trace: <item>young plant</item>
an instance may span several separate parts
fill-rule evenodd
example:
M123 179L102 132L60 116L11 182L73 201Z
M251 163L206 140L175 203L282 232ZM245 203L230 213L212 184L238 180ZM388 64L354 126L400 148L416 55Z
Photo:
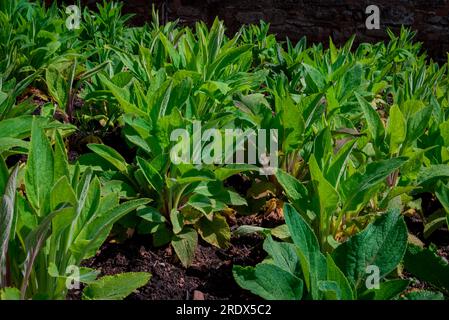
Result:
M277 242L269 235L265 241L264 248L269 256L264 262L254 267L247 267L235 266L233 271L235 279L240 286L263 298L274 300L299 300L303 299L322 300L344 300L367 299L386 300L395 298L407 288L409 281L398 279L389 279L391 274L403 259L407 246L407 228L403 219L397 210L389 211L367 227L365 231L359 233L340 245L332 254L323 254L316 236L308 224L290 204L285 204L284 211L287 225L292 242ZM374 290L372 286L372 274L378 277L375 281L378 289Z
M98 272L79 266L83 260L94 256L108 236L113 224L125 215L147 204L149 200L141 199L120 204L118 194L103 192L98 178L94 177L91 168L81 174L79 165L74 168L69 166L62 138L57 130L54 134L54 147L37 120L33 120L29 156L26 166L21 170L16 165L6 185L0 217L2 232L1 255L2 271L2 280L0 288L7 298L16 297L22 299L64 299L68 292L68 279L84 283L96 289L87 289L86 298L108 298L107 290L115 290L117 296L126 296L149 280L149 274L129 274L129 286L117 289L110 285L120 280L115 278L103 278L97 281ZM18 193L15 188L22 183L18 181L24 181ZM78 272L78 278L71 278L74 271ZM3 164L2 174L8 173Z

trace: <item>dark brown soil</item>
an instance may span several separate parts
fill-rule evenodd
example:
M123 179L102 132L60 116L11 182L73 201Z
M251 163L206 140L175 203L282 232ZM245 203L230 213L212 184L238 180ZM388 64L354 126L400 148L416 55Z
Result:
M194 296L210 300L254 300L259 298L240 288L233 279L232 270L233 265L255 265L263 260L266 255L262 249L263 237L255 234L232 239L230 249L218 249L202 241L199 243L193 265L188 270L183 267L170 247L156 249L151 246L151 237L136 236L120 244L108 243L103 246L97 256L85 262L84 266L99 270L102 275L111 275L126 272L150 272L152 276L151 281L145 286L126 299L133 300L193 300ZM80 292L71 292L68 299L80 299Z
M139 289L126 299L131 300L258 300L259 298L240 288L236 283L232 274L232 267L236 265L253 266L262 261L267 256L262 247L264 238L256 234L246 236L232 237L231 246L227 249L216 248L200 240L192 266L187 269L183 267L170 247L156 248L152 246L151 237L136 235L122 243L109 242L102 247L96 257L84 262L84 266L99 270L102 275L111 275L126 272L148 272L152 274L151 281L144 287ZM427 245L433 243L438 245L440 255L447 259L449 255L449 242L448 231L444 229L438 230L428 239L423 239L423 224L419 217L407 217L406 219L409 230ZM231 230L235 230L239 225L252 225L268 227L274 227L283 223L282 217L275 215L271 214L244 216L238 217L231 225ZM430 285L413 277L405 269L403 276L412 281L408 291L430 289ZM70 293L69 299L80 299L80 291Z

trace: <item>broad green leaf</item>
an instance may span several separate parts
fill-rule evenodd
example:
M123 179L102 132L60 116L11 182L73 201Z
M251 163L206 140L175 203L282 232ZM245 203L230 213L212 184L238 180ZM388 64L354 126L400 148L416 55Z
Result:
M449 120L440 124L439 129L440 127L440 134L443 140L444 144L444 146L449 147Z
M128 90L124 88L119 87L114 84L103 75L98 73L98 75L102 83L106 85L106 86L111 92L117 100L125 113L135 114L144 118L148 116L146 110L142 110L130 102L130 94Z
M150 163L143 159L139 157L137 157L137 161L138 165L142 171L147 181L154 190L160 194L162 194L163 193L165 184L163 178L160 174Z
M172 239L172 235L173 235L172 231L169 230L166 224L159 224L156 231L154 232L153 237L153 245L156 247L161 247L166 245L169 244Z
M89 143L88 148L111 164L118 170L121 172L127 172L127 165L126 161L117 151L110 147L105 145L97 144L90 144Z
M391 155L398 153L400 148L402 144L405 140L407 131L406 122L404 117L400 109L397 105L393 105L390 109L389 116L387 124L387 139L389 143L389 151Z
M413 291L408 293L403 296L400 300L412 300L416 301L433 300L445 300L445 299L443 294L439 292L434 292L425 290L422 290L418 291Z
M15 288L4 288L0 290L0 300L7 300L12 301L21 300L20 297L20 293L19 289Z
M170 220L172 224L174 233L177 234L181 232L184 226L184 217L182 214L182 213L175 209L172 209L171 213L170 214Z
M326 166L327 167L331 157L333 154L333 143L331 133L329 128L325 128L319 133L315 139L314 143L313 156L315 159L315 161L318 165L320 170L325 170Z
M178 234L173 236L171 243L176 253L184 267L189 267L192 263L195 255L195 251L197 246L198 240L198 234L194 229L187 227L182 232Z
M406 290L410 283L410 280L395 279L397 280L392 280L379 283L379 289L371 289L364 292L358 297L361 300L389 300L393 299L398 296Z
M137 213L139 217L149 222L160 224L161 223L166 223L167 219L156 209L152 207L146 207L142 209L139 209Z
M83 300L122 300L138 289L146 285L150 280L152 274L141 272L137 273L124 273L116 275L103 277L89 284L83 291Z
M449 228L449 187L442 185L435 193L435 194L443 207L446 213L446 222Z
M79 270L79 277L77 280L81 283L85 284L89 284L94 282L98 279L97 278L100 273L101 272L90 268L80 267ZM54 262L50 262L50 264L48 268L48 273L51 277L63 279L65 282L71 276L70 272L68 275L60 274L58 268Z
M17 148L20 148L25 151L28 151L29 147L29 142L14 138L0 138L0 154L6 151Z
M327 255L327 281L334 281L338 285L339 291L339 300L354 300L355 298L353 291L350 284L348 280L341 270L337 266L330 255Z
M304 69L305 69L306 77L305 77L307 85L311 90L312 91L308 93L317 93L321 92L324 88L326 84L326 80L319 70L309 64L303 63Z
M375 162L368 164L364 174L357 173L352 176L343 183L341 187L345 190L346 200L342 212L351 211L356 211L360 210L362 205L369 201L369 192L371 188L382 182L392 173L406 163L407 159L408 158L401 157Z
M48 88L50 94L58 104L59 107L64 110L67 106L69 94L69 81L64 76L64 71L69 68L71 68L70 62L65 60L65 63L58 62L58 63L50 65L46 70L45 77L45 82Z
M39 125L37 121L33 121L32 127L31 146L26 168L25 179L25 185L28 199L34 208L38 211L40 216L42 216L46 213L45 210L48 205L49 195L54 182L54 158L53 151L43 129Z
M178 68L180 63L180 55L177 51L172 43L167 39L163 33L159 33L158 36L169 55L169 56L171 59L175 68Z
M10 176L8 168L2 156L0 154L0 196L2 196L4 192L9 176Z
M317 203L319 208L315 208L315 212L319 214L320 232L322 232L321 236L321 243L324 244L327 236L330 231L330 225L333 216L338 206L339 202L339 195L329 182L325 179L315 159L314 155L312 155L309 162L309 167L316 192L314 196L314 207Z
M331 163L325 175L326 179L330 184L336 188L338 188L338 186L342 177L346 170L346 165L349 160L352 151L354 147L357 140L351 140L344 145L333 158Z
M95 178L91 180L89 179L85 181L84 187L79 197L76 210L76 219L73 225L72 230L75 236L79 233L86 224L88 222L93 218L94 218L99 208L101 200L101 189L100 182L96 176ZM99 213L102 214L102 212Z
M290 231L291 237L295 245L296 245L305 282L309 292L311 293L313 299L319 299L320 295L318 285L319 280L326 280L327 275L326 274L326 259L320 251L320 247L317 239L313 231L307 223L290 204L284 204L284 215Z
M212 213L218 211L220 211L226 209L225 205L219 201L217 201L214 199L201 194L194 194L194 195L190 197L187 203L189 206L197 210L206 216L210 220L212 220Z
M70 249L77 258L77 262L82 260L93 256L106 239L113 224L126 215L142 206L146 205L150 201L147 199L140 199L126 202L104 212L101 205L94 219L92 219L82 228Z
M449 292L449 266L448 262L437 254L434 249L427 248L423 249L415 245L410 244L404 258L404 268L419 279L428 283L435 287Z
M224 50L219 54L214 62L208 67L206 79L208 80L215 79L221 75L224 72L225 68L237 61L240 57L246 53L250 52L252 48L252 45L242 45L242 46L230 48L228 50Z
M303 281L290 273L274 265L266 264L260 264L255 267L248 267L234 266L233 271L234 278L239 285L241 287L267 300L301 300L303 293Z
M230 228L225 218L218 214L214 214L212 221L206 217L202 217L196 224L196 228L200 236L207 242L219 248L228 248L230 245L231 233Z
M270 229L257 226L248 225L244 225L239 227L232 233L234 237L235 236L243 236L252 234L257 233L264 234L268 234L270 233Z
M447 178L449 178L449 166L445 164L441 164L439 165L431 165L430 167L422 168L419 173L418 180L418 184L422 185L422 184L430 182L434 179Z
M70 179L70 175L67 154L64 143L63 139L59 131L56 131L55 147L54 156L54 181L58 181L62 177L64 176Z
M48 118L36 116L26 115L0 121L0 138L12 138L21 139L26 138L31 136L32 122L37 122L38 126L39 126L45 129L51 129L74 130L75 128L74 126L60 123L55 121L56 122L51 122Z
M17 178L19 169L19 165L16 165L7 182L5 187L4 194L0 198L1 201L0 206L0 289L6 286L7 261L9 244L10 238L15 236L13 228L13 223L14 219L17 182Z
M382 216L360 233L354 236L337 248L333 254L334 261L356 288L360 288L363 284L367 276L367 266L375 266L379 268L381 278L387 275L396 268L401 261L406 251L408 234L406 225L398 210L391 210Z
M264 249L269 255L273 259L273 263L278 267L285 271L289 272L293 275L297 274L300 266L298 257L295 246L293 244L274 241L271 236L268 236L264 243Z
M323 295L323 300L342 300L342 293L339 285L336 281L326 280L321 280L319 281L318 282L318 287L320 291Z
M357 99L367 123L368 129L372 137L376 144L376 145L380 145L383 141L385 133L385 129L382 121L379 115L369 102L359 94L355 91L355 95Z
M293 204L297 210L301 211L301 214L305 215L307 210L308 194L307 190L302 183L292 176L284 171L280 169L276 173L276 177L280 185L283 187L286 194L289 199Z
M241 164L231 164L233 165L228 165L220 168L215 171L215 175L218 180L223 181L234 175L245 172L256 171L258 170L258 167L253 165Z
M422 135L423 135L425 131L427 126L429 125L429 121L432 115L433 106L429 106L424 108L412 115L410 119L408 119L407 124L407 133L406 137L405 144L411 144Z

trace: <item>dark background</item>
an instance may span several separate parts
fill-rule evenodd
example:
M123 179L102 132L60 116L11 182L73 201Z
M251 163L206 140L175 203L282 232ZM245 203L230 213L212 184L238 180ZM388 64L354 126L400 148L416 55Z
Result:
M232 0L131 0L125 2L125 11L137 14L133 22L139 24L150 17L152 3L155 3L165 18L171 20L180 19L181 23L190 25L196 21L201 20L211 23L216 16L224 20L230 33L237 31L242 24L257 23L262 19L271 23L271 31L283 39L287 36L295 42L305 35L309 42L322 42L327 43L330 35L338 45L345 42L353 34L357 34L357 42L367 41L372 42L387 39L386 28L389 27L397 31L402 24L418 31L417 39L425 43L424 47L433 58L443 62L447 61L447 53L449 49L449 0L400 0L394 1L378 0ZM366 7L373 4L380 8L381 20L381 30L366 30L365 21L367 17L365 13ZM93 5L98 1L84 0L88 5Z

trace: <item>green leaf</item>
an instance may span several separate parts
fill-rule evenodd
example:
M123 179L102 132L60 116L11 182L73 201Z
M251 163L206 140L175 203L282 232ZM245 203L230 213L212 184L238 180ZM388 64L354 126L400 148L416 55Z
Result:
M312 90L310 93L316 93L321 92L324 88L326 84L326 80L319 70L312 66L305 63L303 63L306 75L305 79L308 87Z
M39 126L45 129L54 129L69 130L73 130L76 128L74 126L60 123L55 121L53 122L47 118L38 116L32 116L26 115L0 121L0 138L14 138L21 139L26 138L31 136L32 122L37 122L38 126Z
M423 135L429 123L432 113L433 108L431 105L420 110L411 116L411 117L407 122L407 134L405 142L407 145L412 143L421 136Z
M301 211L301 214L305 215L307 210L308 194L307 190L301 182L289 174L284 171L280 169L276 173L276 177L280 185L283 187L286 194L289 199L293 204L297 210Z
M67 177L63 176L57 181L52 189L50 199L50 209L53 211L57 209L60 205L65 204L69 204L76 207L77 201L75 193Z
M364 174L358 173L354 174L342 184L342 188L345 190L346 200L342 212L352 211L356 212L360 210L363 205L369 200L370 190L379 183L384 182L389 175L406 163L407 158L403 157L399 157L381 161L369 163Z
M126 202L104 212L101 206L97 212L96 216L87 223L83 227L70 249L77 258L77 262L93 256L106 239L113 224L129 213L148 203L150 199L140 199Z
M439 292L434 292L425 290L421 290L419 291L414 291L410 292L403 296L400 300L413 300L417 301L417 300L421 301L426 300L445 300L443 294Z
M160 174L150 163L143 159L139 157L137 157L137 162L139 167L142 171L147 181L154 190L160 194L162 194L164 190L165 184L163 178Z
M219 181L223 181L234 175L245 172L257 171L259 170L257 166L244 164L232 164L220 168L215 171L215 175L216 177Z
M350 284L348 280L342 271L338 267L335 263L330 255L327 255L327 280L335 282L338 286L338 291L339 300L354 300L355 298L353 291Z
M105 145L99 144L90 144L89 143L88 148L111 164L118 170L121 172L127 172L127 165L126 161L117 151L110 147Z
M54 160L53 151L43 129L39 125L37 121L33 121L32 127L31 146L26 168L25 179L25 185L28 199L34 208L38 211L40 216L44 216L46 207L48 207L48 198L54 182Z
M166 245L169 244L172 239L172 237L173 233L167 228L166 224L159 224L156 231L154 232L153 237L153 245L156 247L161 247Z
M243 55L251 50L253 46L251 45L243 45L238 47L232 47L228 50L224 50L220 53L212 64L208 67L206 80L215 79L223 73L225 68L235 62Z
M235 279L239 286L267 300L301 300L303 293L303 281L290 273L283 270L275 265L265 264L260 264L255 267L249 267L233 266L233 274Z
M275 265L283 270L288 272L294 275L297 274L299 266L299 260L298 256L296 252L296 248L293 244L274 241L271 236L268 236L264 243L264 249L270 256L272 258Z
M422 184L430 182L430 180L444 178L449 178L449 166L445 164L441 164L439 165L431 165L430 167L424 168L421 169L418 176L418 184L422 185Z
M80 267L79 270L79 278L77 279L80 283L89 284L95 282L97 278L100 273L101 272L90 268ZM70 278L71 274L65 275L61 275L58 269L58 268L54 262L50 262L50 264L48 268L48 274L53 277L56 278L62 279L65 281Z
M182 213L175 209L172 209L171 213L170 214L170 220L172 224L174 233L177 234L181 232L184 226L184 217L182 214Z
M9 243L11 236L15 237L13 229L13 222L15 218L14 214L15 212L15 205L17 182L17 178L19 169L19 165L16 165L9 178L6 184L4 192L0 199L1 200L0 207L0 288L6 287L7 283L6 274L7 263Z
M14 138L0 138L0 154L6 151L17 148L20 148L26 151L28 151L29 147L29 142Z
M435 192L435 194L443 207L446 213L446 222L449 228L449 187L448 187L444 185L440 185L442 186Z
M360 288L367 275L367 267L373 265L378 267L380 271L380 277L384 277L396 268L401 261L406 251L408 234L406 225L398 210L391 210L382 216L373 223L368 226L364 231L354 236L340 246L334 251L333 258L337 265L344 273L356 288Z
M404 268L420 280L427 282L449 294L449 266L448 262L437 254L434 250L428 248L424 249L410 243L404 259Z
M333 187L324 177L315 159L314 155L312 155L309 162L309 167L311 174L312 179L316 192L317 193L313 196L319 207L314 210L318 214L320 226L321 238L322 236L321 243L323 244L325 243L327 235L330 234L330 225L333 216L338 206L340 198L338 193Z
M286 222L289 228L292 240L297 247L301 266L305 282L308 289L311 294L313 299L319 299L320 295L318 285L319 280L326 280L327 274L326 259L320 251L320 247L317 239L313 231L307 223L290 204L284 204L284 214Z
M10 175L8 168L2 156L0 154L0 196L3 195L8 179Z
M268 234L270 233L270 229L257 226L249 225L245 225L238 227L232 234L237 237L239 236L243 236L252 234L257 233L264 234Z
M331 163L327 171L325 176L327 180L333 186L337 189L338 186L343 175L346 170L346 165L349 160L351 153L354 148L355 144L358 140L353 140L346 143L338 152L333 158Z
M56 139L54 157L54 181L58 181L60 178L64 176L70 179L69 165L68 162L67 154L64 143L63 139L59 131L56 131Z
M407 132L406 121L400 109L397 105L393 105L390 109L389 116L387 124L387 139L389 142L389 151L391 155L396 154L399 150L403 142L405 141Z
M136 273L124 273L116 275L103 277L89 284L83 291L83 300L122 300L139 288L145 286L150 280L152 274L141 272Z
M58 63L50 66L46 69L45 80L48 89L50 94L58 104L58 106L64 110L67 105L68 101L69 89L69 81L63 77L63 70L72 67L66 63Z
M385 130L383 123L379 115L369 102L359 94L355 91L355 95L359 104L361 108L367 123L368 129L376 145L380 145L384 140Z
M152 207L146 207L142 209L139 209L137 213L139 217L149 222L160 224L161 223L166 223L167 219L156 209Z
M198 240L198 234L194 229L187 227L182 232L178 234L173 236L171 243L176 253L184 267L189 267L192 263L195 255L195 251L197 246Z
M230 228L225 218L218 214L214 214L212 221L206 217L202 217L195 226L200 236L207 242L219 248L223 248L224 249L230 246L231 233Z
M145 111L140 109L130 102L130 93L128 89L118 87L109 80L102 74L98 74L101 81L111 92L117 100L125 113L135 114L144 118L148 116Z
M361 300L390 300L398 296L406 290L410 283L410 280L395 279L397 280L393 280L379 283L379 289L371 289L364 292L358 297Z
M16 288L5 288L0 290L0 300L6 300L13 301L20 300L20 291Z

